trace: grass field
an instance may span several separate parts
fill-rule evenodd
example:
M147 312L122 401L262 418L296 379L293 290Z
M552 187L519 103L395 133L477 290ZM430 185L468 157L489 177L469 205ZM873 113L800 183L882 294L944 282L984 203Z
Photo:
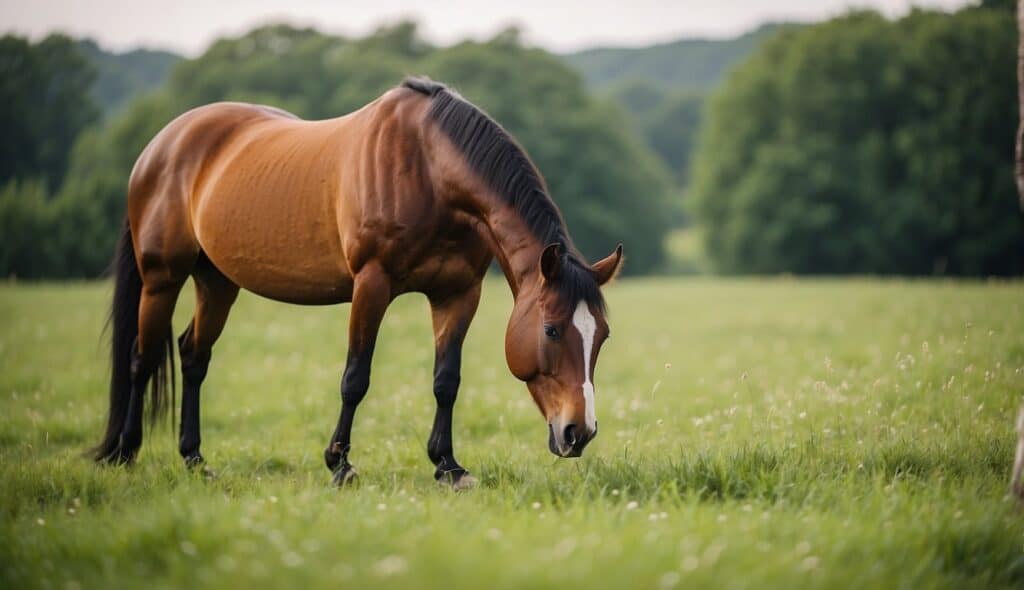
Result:
M106 350L100 336L110 285L0 285L0 587L9 588L467 587L472 588L1011 587L1024 585L1024 518L1006 494L1014 443L1013 418L1024 394L1024 284L881 281L711 280L624 280L608 290L614 336L602 351L597 377L599 435L581 460L556 460L547 450L545 425L524 388L505 368L501 339L511 302L505 284L491 280L467 343L455 429L456 455L481 480L478 489L459 494L437 488L424 448L435 408L431 391L432 347L426 301L411 294L390 308L378 344L371 389L356 418L352 459L362 478L357 489L332 490L321 453L337 418L348 309L288 307L243 294L216 350L203 397L203 452L217 476L209 480L182 468L170 426L149 430L138 464L129 469L96 467L79 453L99 438L106 404ZM183 329L191 312L190 288L176 314L175 331Z

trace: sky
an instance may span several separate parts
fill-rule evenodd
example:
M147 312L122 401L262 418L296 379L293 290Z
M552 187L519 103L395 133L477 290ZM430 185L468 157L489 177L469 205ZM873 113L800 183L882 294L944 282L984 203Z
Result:
M139 46L168 49L191 56L199 55L214 39L226 35L239 35L258 25L281 21L345 35L363 35L382 25L405 19L417 20L424 38L444 46L466 38L485 39L512 24L521 27L527 42L559 53L594 46L640 46L687 37L725 38L741 34L767 21L816 21L840 14L851 8L873 8L893 17L905 14L912 5L953 10L970 2L966 0L523 0L496 2L477 0L275 0L0 0L0 30L38 38L54 30L96 39L105 48L121 51Z

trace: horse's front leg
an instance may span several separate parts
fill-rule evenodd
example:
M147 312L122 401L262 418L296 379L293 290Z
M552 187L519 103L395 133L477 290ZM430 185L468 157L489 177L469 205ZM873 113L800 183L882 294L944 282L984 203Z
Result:
M460 380L462 344L479 302L481 285L478 283L466 293L440 298L431 297L431 304L435 343L434 393L437 404L435 417L427 448L429 457L436 467L435 478L439 483L450 485L457 490L472 487L476 480L455 460L452 439L452 417Z
M337 485L347 484L354 480L356 473L347 458L351 447L350 438L356 408L364 397L369 387L372 356L380 323L391 298L390 280L377 263L369 263L361 269L354 279L354 284L349 329L349 346L346 365L341 382L342 407L338 423L325 453L326 466L334 473L333 481Z

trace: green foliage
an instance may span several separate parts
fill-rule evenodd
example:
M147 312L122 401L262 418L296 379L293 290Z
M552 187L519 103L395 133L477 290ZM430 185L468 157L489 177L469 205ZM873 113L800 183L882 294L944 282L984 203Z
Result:
M89 244L74 253L99 251L113 243L123 210L125 188L134 160L151 137L173 117L195 106L225 99L272 104L307 118L329 118L356 110L396 84L408 73L421 73L449 83L490 113L523 143L547 179L555 199L564 212L573 236L584 253L594 259L607 255L618 241L625 242L630 255L630 272L645 272L662 262L662 241L671 219L670 180L662 166L627 129L618 124L619 112L589 97L580 78L555 57L540 50L523 48L514 31L505 31L487 43L464 43L448 49L433 48L420 39L412 23L401 23L361 39L347 39L283 25L267 26L237 38L219 40L201 57L179 63L162 92L135 102L96 137L84 137L61 195L70 202L94 201L99 227L89 227ZM91 258L81 260L74 274L95 275L104 265Z
M34 278L34 270L42 268L50 268L53 264L52 244L39 244L39 236L49 235L52 224L53 211L48 202L48 196L45 182L41 180L32 180L20 181L11 179L0 190L0 233L3 237L3 247L0 251L0 272L4 276L17 276L27 278Z
M980 5L981 8L1006 11L1016 15L1018 0L981 0Z
M704 95L684 90L667 90L649 82L633 81L613 87L609 92L609 97L624 106L630 112L636 130L672 173L678 186L684 189L689 185L689 171L692 152L697 140L703 115Z
M1012 173L1015 109L1015 24L1011 14L973 7L952 15L918 10L896 23L870 12L855 13L822 24L780 34L732 74L711 102L695 165L696 180L692 210L706 237L707 254L725 272L880 273L988 275L1024 273L1024 217L1017 209Z
M0 140L0 184L12 179L27 180L42 178L51 191L60 186L67 166L70 147L81 130L98 119L99 113L90 96L90 89L95 76L94 70L78 52L73 41L63 35L51 35L36 44L12 34L0 38L0 128L4 131Z
M107 117L119 111L131 100L159 88L169 75L174 65L183 58L179 55L165 51L138 49L122 53L114 53L102 50L94 41L87 39L76 42L77 49L95 68L97 76L92 88L92 95Z
M1006 494L1016 435L1012 429L1024 383L1024 282L732 280L636 279L615 283L607 290L614 336L604 345L597 367L596 396L600 433L580 460L556 460L547 450L547 430L524 386L506 372L503 343L511 296L500 278L489 280L466 344L454 430L455 455L481 480L478 489L457 495L437 488L424 448L434 415L431 316L423 296L402 296L389 308L377 344L371 388L356 417L351 458L363 480L359 488L332 490L321 452L337 421L347 315L335 309L282 305L243 292L219 341L202 394L203 451L216 477L187 472L178 456L176 430L166 424L148 430L138 463L130 469L97 466L80 455L103 431L108 363L99 339L109 302L110 284L0 285L0 545L0 588L37 588L488 588L1020 588L1024 583L1024 519ZM173 324L180 331L193 314L192 289L185 290Z

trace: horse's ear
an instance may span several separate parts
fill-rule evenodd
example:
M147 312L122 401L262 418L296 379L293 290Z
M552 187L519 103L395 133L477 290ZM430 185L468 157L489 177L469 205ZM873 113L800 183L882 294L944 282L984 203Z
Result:
M603 285L614 279L618 275L622 268L623 264L623 248L620 242L612 254L592 265L592 271L599 285Z
M552 243L545 247L540 258L540 265L542 274L545 280L550 282L557 279L561 271L563 249L560 243Z

